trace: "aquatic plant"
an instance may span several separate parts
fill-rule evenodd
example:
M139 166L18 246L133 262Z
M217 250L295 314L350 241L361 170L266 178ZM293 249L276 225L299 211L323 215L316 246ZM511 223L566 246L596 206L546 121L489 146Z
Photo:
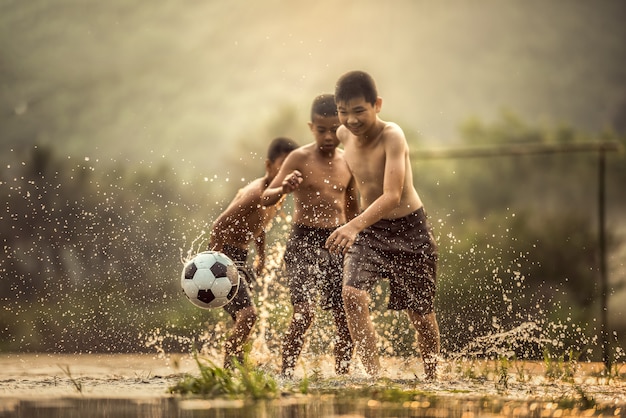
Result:
M544 353L544 357L545 377L551 380L562 380L572 382L577 368L577 361L580 355L575 355L571 349L568 354L555 358L546 350Z
M177 383L169 388L169 392L184 395L191 394L209 398L221 397L242 398L249 398L255 400L275 398L278 394L278 386L276 380L266 372L254 367L246 360L241 364L235 361L232 369L221 368L208 359L202 359L196 354L194 358L199 369L199 376L186 375Z
M509 373L510 361L506 356L501 356L496 364L496 373L498 377L496 384L496 388L503 390L508 390L508 382L510 377Z
M530 379L530 375L529 371L525 368L525 361L520 361L516 358L514 358L513 365L516 371L517 380L520 382L524 383L529 381Z
M65 374L70 380L70 381L76 390L77 392L82 394L83 390L83 386L81 382L72 376L69 365L58 365L59 367Z
M310 390L311 383L319 383L323 378L322 373L319 367L319 365L315 365L310 374L305 371L303 378L299 382L297 386L298 390L301 394L308 394Z

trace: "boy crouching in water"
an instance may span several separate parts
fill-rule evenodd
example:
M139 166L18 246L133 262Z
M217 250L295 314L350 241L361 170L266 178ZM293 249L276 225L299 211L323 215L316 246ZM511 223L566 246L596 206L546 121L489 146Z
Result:
M263 205L261 197L263 192L273 180L289 153L299 146L289 138L275 138L269 146L265 166L265 176L256 179L238 191L234 198L213 224L208 249L224 253L238 265L245 265L248 255L248 248L251 243L255 244L258 258L255 267L255 273L260 274L263 269L265 261L265 231L271 220L277 214L278 206L268 208ZM231 368L235 359L242 365L244 360L244 346L257 319L257 315L246 280L241 279L238 291L234 298L222 308L230 314L235 322L233 329L225 344L225 351L224 368Z

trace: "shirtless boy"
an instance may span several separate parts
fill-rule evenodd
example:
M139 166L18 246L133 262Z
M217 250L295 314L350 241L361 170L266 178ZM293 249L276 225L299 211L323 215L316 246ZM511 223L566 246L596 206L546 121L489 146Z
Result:
M265 166L265 176L256 179L240 190L229 205L213 224L209 245L209 249L222 252L238 264L244 265L247 259L249 245L254 241L258 258L255 267L256 274L260 274L264 266L265 256L265 229L278 210L278 205L270 208L264 207L261 202L261 195L275 177L288 154L297 148L297 144L289 138L275 138L269 146ZM243 364L243 348L257 319L257 315L252 300L246 280L242 278L238 292L230 303L224 306L225 311L229 313L235 322L232 332L225 344L225 351L224 368L232 367L234 359Z
M408 144L401 128L396 124L381 120L378 115L382 105L382 99L378 95L374 81L370 75L361 71L353 71L343 75L337 82L335 94L341 126L336 133L345 150L344 156L357 184L362 212L356 217L334 231L327 240L326 246L332 253L345 253L343 298L351 335L366 371L373 376L378 376L380 368L376 333L369 313L369 292L382 276L390 280L389 309L406 310L412 324L418 333L418 344L424 363L426 379L435 379L439 346L439 331L434 308L434 300L436 284L437 248L423 208L423 204L414 186Z
M293 151L286 159L278 174L263 195L263 205L275 204L283 194L293 193L294 199L293 225L284 258L287 270L293 314L289 327L283 340L282 365L282 376L291 377L303 346L305 334L314 319L317 298L321 298L321 308L331 310L338 335L334 342L335 370L337 374L348 373L353 347L342 301L342 277L343 255L331 253L323 247L331 232L357 215L358 207L353 178L343 156L343 151L337 148L339 143L336 134L339 123L336 106L333 95L322 95L315 98L312 106L310 128L315 141Z

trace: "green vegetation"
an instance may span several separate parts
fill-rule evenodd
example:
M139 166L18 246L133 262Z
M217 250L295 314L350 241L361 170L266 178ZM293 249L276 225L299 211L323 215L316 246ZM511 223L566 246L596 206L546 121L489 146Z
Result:
M223 337L232 320L221 310L200 311L185 300L178 287L183 256L206 247L210 223L242 182L219 179L182 180L168 165L130 167L58 155L50 147L37 147L24 152L14 151L4 155L0 183L0 201L5 202L0 217L0 231L3 241L0 290L4 301L4 313L0 318L0 349L5 351L114 352L221 350ZM444 354L483 358L542 359L546 348L556 356L572 351L580 354L580 360L599 358L594 322L598 314L597 265L598 246L595 214L596 156L592 154L558 154L546 156L501 157L485 160L414 160L415 179L430 216L440 248L439 292L437 301ZM461 131L465 144L558 143L611 139L626 143L626 138L606 133L592 137L566 128L547 128L528 125L508 113L492 125L470 120ZM290 313L277 247L270 252L278 258L255 297L264 314L254 334L270 352L276 352ZM386 282L375 292L375 322L379 329L382 355L414 355L416 342L405 315L385 310ZM622 246L626 199L621 190L626 181L625 152L607 155L607 209L609 252L619 251ZM325 352L332 343L332 317L320 311L306 350L312 353ZM282 243L289 224L276 220L268 241ZM619 337L626 329L626 324L613 323ZM417 151L424 145L410 137L412 149Z
M478 336L491 336L491 342L484 340L483 354L497 356L500 350L512 350L521 358L541 358L543 349L548 347L564 354L571 349L587 358L594 349L592 341L599 331L593 325L600 312L599 301L597 202L598 185L596 153L564 153L560 154L495 157L449 160L414 160L414 171L418 187L434 225L436 237L441 247L439 291L438 295L440 327L454 339L445 338L445 347L453 353L461 351ZM503 114L501 119L490 125L470 120L461 128L466 146L545 144L564 144L607 139L617 140L624 146L624 138L608 133L591 136L563 127L538 127L529 125L510 114ZM609 255L623 248L625 220L622 215L626 200L620 185L626 181L626 166L623 152L607 155L607 235ZM536 327L502 339L503 334L534 321ZM625 325L619 324L618 336L622 334Z
M510 369L523 370L525 362L504 357L493 361L479 361L478 367L482 369L481 376L475 376L475 372L466 370L475 368L478 364L462 360L449 367L455 370L441 386L436 381L426 384L418 379L358 378L347 376L322 378L317 373L294 380L276 380L268 373L258 369L247 361L242 365L237 364L233 370L225 370L206 360L201 360L196 356L199 376L184 375L178 383L168 389L170 393L182 395L182 399L195 398L209 399L220 398L243 401L248 405L254 405L257 401L272 400L279 402L294 397L300 403L311 405L322 400L339 405L343 403L353 405L358 403L386 411L414 409L453 410L460 405L486 412L510 414L513 409L522 411L529 407L538 414L542 411L586 416L590 413L611 415L619 412L620 406L611 401L598 402L593 395L599 393L597 386L594 392L589 392L589 386L582 383L586 377L577 369L568 369L568 373L550 374L556 367L546 363L544 376L538 375L533 376L533 383L529 385L527 371L517 375L509 373ZM499 395L481 393L476 387L484 388L485 382L493 382ZM550 387L549 394L543 393L542 386Z
M235 364L234 369L225 369L215 365L212 361L200 358L196 353L195 358L199 371L199 376L187 375L183 376L179 382L168 389L170 393L185 395L195 395L207 398L227 397L229 398L259 400L276 398L281 393L285 396L292 394L309 394L322 395L326 394L354 398L375 399L382 402L401 402L413 400L417 397L428 396L434 399L434 395L415 389L407 389L389 379L379 379L374 382L369 381L362 385L348 382L345 378L323 379L316 373L296 381L289 381L280 386L278 382L271 374L259 369L247 362L243 364Z
M554 356L546 351L544 354L544 363L545 375L548 379L555 380L562 380L572 382L574 378L578 364L579 356L576 356L570 351L569 355L564 357L558 356L555 360Z
M69 365L59 365L59 366L66 376L68 377L74 388L78 393L82 394L83 390L83 387L82 382L72 376Z
M242 397L255 400L275 398L279 394L277 381L267 373L252 367L248 363L240 364L236 362L233 369L225 369L217 366L209 360L200 358L196 353L195 359L199 369L200 375L196 377L188 375L175 385L170 388L170 393L176 393L184 395L193 394L211 398L216 397L226 397L235 398Z

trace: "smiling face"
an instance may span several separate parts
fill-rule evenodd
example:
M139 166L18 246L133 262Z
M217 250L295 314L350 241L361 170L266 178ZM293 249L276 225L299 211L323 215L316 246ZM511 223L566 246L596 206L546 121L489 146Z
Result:
M318 148L322 152L332 154L340 143L336 135L337 128L341 125L338 116L324 116L315 114L313 117L313 121L308 123Z
M380 110L382 102L380 96L373 105L362 96L347 101L339 101L337 105L339 120L350 132L356 136L364 136L375 127L377 119L377 115Z

